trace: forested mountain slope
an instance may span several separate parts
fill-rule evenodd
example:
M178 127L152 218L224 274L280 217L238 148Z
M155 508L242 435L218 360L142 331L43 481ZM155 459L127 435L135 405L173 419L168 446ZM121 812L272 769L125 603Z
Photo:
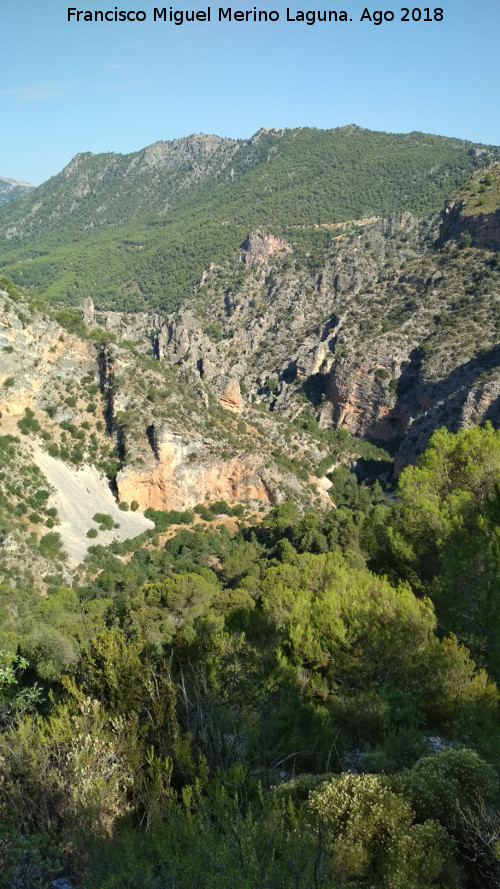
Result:
M458 140L416 133L401 135L378 133L351 126L330 130L261 130L249 140L237 142L212 136L194 136L168 143L158 143L132 155L77 155L61 173L0 213L1 267L19 283L45 291L49 297L75 304L88 295L101 307L135 310L149 307L175 309L210 262L228 258L253 228L263 228L290 241L298 252L306 253L326 241L329 225L362 217L385 216L395 210L407 210L419 216L439 209L453 189L467 181L474 170L487 164L496 151Z

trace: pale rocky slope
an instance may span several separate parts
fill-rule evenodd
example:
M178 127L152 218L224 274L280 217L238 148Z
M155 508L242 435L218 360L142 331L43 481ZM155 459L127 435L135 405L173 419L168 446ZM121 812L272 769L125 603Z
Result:
M44 452L42 448L34 447L33 460L43 473L53 490L48 500L49 507L56 507L59 519L58 530L61 536L64 550L68 553L73 564L77 564L83 560L92 541L86 536L89 529L97 527L93 515L100 513L110 516L114 523L114 529L101 531L99 535L99 543L104 546L115 540L124 540L132 538L154 527L154 523L139 513L119 511L117 502L110 489L106 479L92 466L87 465L78 470Z

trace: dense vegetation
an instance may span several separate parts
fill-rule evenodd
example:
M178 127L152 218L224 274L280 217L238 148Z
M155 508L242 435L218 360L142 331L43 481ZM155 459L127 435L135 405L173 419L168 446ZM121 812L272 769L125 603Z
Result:
M465 206L462 211L465 216L477 214L492 213L497 211L500 204L500 169L498 164L494 164L487 172L477 172L474 177L453 195L453 199L463 201Z
M44 292L48 298L76 304L90 294L98 306L134 310L150 307L172 310L191 293L204 268L234 254L250 230L261 227L289 239L299 257L324 244L328 232L319 226L406 209L419 216L439 209L452 190L466 182L477 168L488 163L489 154L476 155L472 143L417 133L398 135L373 132L353 126L327 131L307 129L259 132L251 141L233 144L227 158L222 149L218 168L208 155L205 175L188 182L189 157L176 170L142 167L140 155L81 155L76 163L24 198L0 210L0 234L4 235L2 267L17 282Z
M62 873L88 888L253 887L439 889L498 886L500 862L497 771L500 765L498 710L498 630L500 434L487 425L453 434L437 431L419 464L402 472L396 500L387 501L378 485L361 485L343 468L332 473L338 507L322 515L282 503L261 524L241 525L234 537L218 519L227 504L205 504L211 522L177 529L159 546L158 529L132 541L93 548L75 589L55 588L43 599L28 590L1 588L0 662L3 860L0 886L43 886ZM156 514L158 523L190 521L193 515Z

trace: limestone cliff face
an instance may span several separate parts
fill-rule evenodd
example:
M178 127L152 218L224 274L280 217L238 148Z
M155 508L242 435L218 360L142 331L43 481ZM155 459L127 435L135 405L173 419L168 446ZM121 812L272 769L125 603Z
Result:
M213 156L219 163L231 157L238 145L237 141L207 134L194 134L190 136L169 141L159 141L143 149L134 156L127 170L127 175L136 170L147 170L158 168L165 170L174 169L179 166L179 159L186 158L192 162L191 175L196 171L192 164L207 163Z
M155 426L150 435L154 455L149 456L144 466L126 467L120 471L116 480L120 499L129 502L136 499L141 510L149 508L164 510L190 508L208 498L212 500L223 499L229 502L247 501L272 505L280 499L275 479L257 456L244 455L224 459L218 458L216 443L200 438L188 438L172 432L161 426Z
M493 250L500 250L500 209L492 213L486 213L468 214L463 212L467 205L465 201L450 201L445 203L439 234L439 244L443 244L449 240L461 240L464 235L470 235L471 246Z
M500 356L500 348L496 348L496 369L493 364L490 374L477 374L477 370L473 366L455 376L453 380L448 380L432 383L420 380L413 394L410 389L405 395L406 403L411 405L409 423L404 436L396 451L394 473L397 478L405 466L414 462L416 458L425 448L432 433L443 426L452 432L457 432L462 426L470 426L489 420L496 428L500 428L500 375L498 371L498 363Z
M52 401L54 383L79 379L95 367L95 352L92 345L66 333L62 333L58 324L53 320L35 316L28 321L24 320L14 311L0 316L0 409L3 414L18 417L22 416L26 408L34 409L43 408ZM66 405L62 405L60 411L68 410ZM65 417L56 415L57 420Z
M328 382L327 402L322 411L322 425L326 425L325 419L338 428L345 428L353 435L358 436L367 434L382 441L388 441L396 436L404 435L409 425L410 417L408 412L395 407L394 398L377 375L377 370L388 374L385 368L342 361L332 369Z
M380 362L376 367L344 359L333 365L327 378L328 384L326 401L320 408L321 425L345 428L354 436L369 436L382 442L396 442L395 472L396 476L424 450L433 431L443 426L454 432L463 427L490 420L496 427L500 426L500 347L495 347L485 355L481 354L444 378L428 379L423 352L418 349L410 351L406 356L399 354L396 359L381 350L379 354Z
M243 262L247 265L251 265L255 263L266 263L273 256L279 253L284 256L292 251L292 247L287 241L283 239L259 230L256 230L248 235L248 236L241 246L241 257Z
M222 407L238 413L242 411L242 401L239 381L222 359L217 347L203 331L199 321L195 319L187 306L183 306L176 316L171 315L164 319L156 315L153 322L158 329L154 339L154 350L157 358L166 360L173 365L180 365L190 370L192 374L208 383L216 395Z
M238 380L224 377L218 380L218 385L219 401L222 407L237 413L241 413L243 405L240 387Z
M127 523L128 513L119 510L116 495L124 503L138 502L140 509L184 510L209 500L222 500L265 511L288 496L330 504L324 488L313 490L314 477L306 485L278 459L281 436L275 430L276 420L259 412L251 417L237 378L223 373L223 362L214 354L213 367L209 367L209 357L202 353L204 370L190 350L206 340L209 349L215 347L194 322L147 316L129 317L95 312L91 300L85 300L81 313L92 330L98 325L129 341L126 347L116 342L84 340L62 328L51 314L32 310L16 296L0 290L0 434L20 437L22 449L32 447L38 465L57 491L65 490L64 500L49 504L57 509L56 527L68 552L79 561L91 543L86 532L93 527L93 515L100 511L112 515L116 523L111 535L120 540L137 532ZM39 542L47 527L38 520L17 530L14 543L20 547L23 535ZM151 354L151 337L165 329L166 355L155 360ZM170 345L177 351L185 332L189 348L179 361L170 362ZM68 473L76 474L83 484L82 491L70 488ZM107 497L106 504L97 497L97 488ZM138 348L130 348L130 336L135 336Z
M155 333L154 346L156 356L159 360L166 359L173 365L185 361L195 370L198 366L198 362L204 358L209 359L211 355L216 356L216 349L209 337L204 334L200 324L194 317L185 303L175 315L170 315L165 318L154 316L153 323L158 332Z

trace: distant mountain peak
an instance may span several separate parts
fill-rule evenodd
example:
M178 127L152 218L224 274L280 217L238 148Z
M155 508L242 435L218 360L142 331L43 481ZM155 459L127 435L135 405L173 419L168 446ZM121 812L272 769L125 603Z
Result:
M0 177L0 204L4 203L20 196L35 186L27 182L14 179L7 177Z
M65 166L61 172L61 175L68 177L70 175L80 166L81 166L83 162L92 157L92 152L80 152L73 156L69 163Z
M18 180L7 177L0 177L0 181L9 185L14 186L23 186L29 188L35 187L33 185L25 181Z
M259 141L262 136L270 135L281 136L287 132L287 128L281 128L269 127L261 127L250 139L250 144L254 144Z

